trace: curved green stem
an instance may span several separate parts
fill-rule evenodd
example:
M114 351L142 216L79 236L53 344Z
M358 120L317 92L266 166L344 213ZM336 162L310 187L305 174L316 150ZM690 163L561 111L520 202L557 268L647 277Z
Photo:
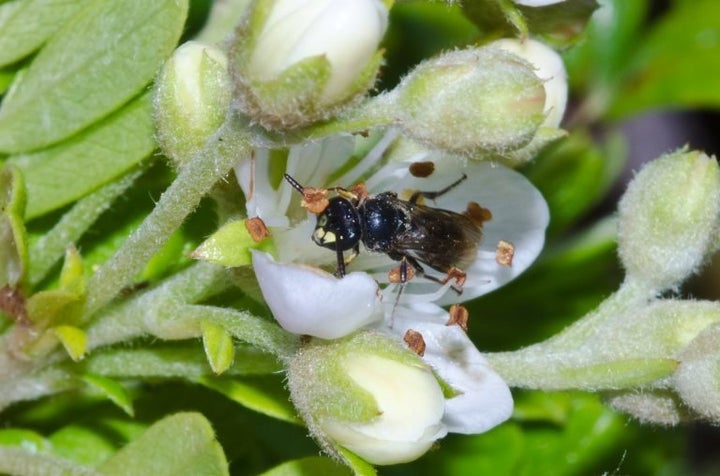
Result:
M228 119L195 157L181 169L176 179L161 196L155 208L115 254L90 278L87 289L88 293L85 314L89 316L113 299L124 287L128 286L149 260L162 246L170 236L183 222L218 180L223 177L238 160L249 152L248 138L240 132L244 129L238 124L239 120L231 114Z

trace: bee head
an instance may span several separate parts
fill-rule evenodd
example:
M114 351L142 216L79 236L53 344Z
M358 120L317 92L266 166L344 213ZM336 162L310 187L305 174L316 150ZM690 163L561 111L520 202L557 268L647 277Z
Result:
M338 196L330 199L327 208L317 216L317 223L311 239L318 245L334 250L346 251L352 248L358 244L361 238L360 220L358 215L357 208L349 199Z

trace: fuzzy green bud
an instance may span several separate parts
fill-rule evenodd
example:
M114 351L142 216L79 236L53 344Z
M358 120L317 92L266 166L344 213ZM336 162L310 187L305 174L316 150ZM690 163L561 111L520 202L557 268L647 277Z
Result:
M220 49L197 42L191 41L180 46L162 68L156 84L154 104L158 141L163 152L179 166L188 160L203 147L206 142L224 122L231 98L230 78L227 69L227 57Z
M426 452L436 440L446 434L446 429L441 421L444 412L445 402L441 387L429 367L416 355L400 346L396 341L376 333L363 332L341 340L315 342L300 351L292 360L288 370L288 379L292 400L314 435L328 453L337 454L337 445L348 449L373 464L385 465L412 461Z
M378 48L387 26L388 9L380 0L255 0L246 18L239 28L231 49L231 66L238 108L253 120L270 129L289 129L332 117L345 106L363 97L373 85L382 58Z
M672 392L668 390L658 390L648 391L628 390L630 391L618 392L607 395L607 401L616 410L631 415L642 423L646 423L673 426L678 424L684 419L686 411L679 398Z
M674 383L675 389L685 404L698 414L716 424L720 423L720 324L717 323L709 327L688 345L684 353L679 356L680 365L674 377ZM716 312L720 318L720 309L716 309Z
M697 270L709 254L716 249L718 231L720 227L720 171L716 160L696 151L681 150L664 156L644 166L629 186L619 205L619 255L629 277L640 280L657 290L667 289L677 285Z
M431 147L464 154L503 154L529 144L544 119L545 92L542 81L537 77L531 64L515 55L499 49L486 47L482 48L453 51L421 63L409 74L393 92L399 125L413 138Z

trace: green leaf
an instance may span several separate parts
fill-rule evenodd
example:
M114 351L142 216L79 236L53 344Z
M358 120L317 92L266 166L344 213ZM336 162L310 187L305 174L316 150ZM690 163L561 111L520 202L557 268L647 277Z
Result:
M336 447L344 460L352 470L356 476L376 476L377 473L374 467L369 463L352 452L342 447Z
M231 335L222 327L211 322L201 322L203 343L204 349L209 363L214 373L219 375L224 372L231 366L234 359L234 347Z
M134 416L134 412L131 398L123 386L112 379L97 375L89 374L83 375L83 380L89 385L100 392L105 397L114 403L126 413L130 416Z
M172 51L180 37L187 11L187 1L175 0L109 2L105 0L94 0L66 24L42 49L12 91L4 100L0 109L0 150L12 153L29 151L50 145L68 137L107 115L138 94L153 77L159 65Z
M326 457L314 456L288 461L262 473L261 476L313 476L317 475L332 476L348 475L352 474L349 469Z
M602 9L593 16L584 35L584 40L568 51L564 56L570 84L573 89L588 91L592 94L606 95L609 89L614 88L625 69L629 58L631 58L639 42L640 28L646 17L648 8L648 0L604 0Z
M613 450L620 456L622 449L613 449L623 432L626 423L621 417L605 407L596 396L573 395L567 408L566 424L558 427L547 425L534 428L526 427L526 432L521 474L548 475L569 474L599 474L600 471L593 471L595 465ZM561 393L560 398L566 398Z
M138 98L98 124L74 137L53 147L33 153L16 155L8 160L19 167L26 179L28 203L25 217L29 220L70 203L92 192L126 172L151 153L155 147L150 94Z
M65 459L45 454L39 454L33 451L18 447L0 447L0 473L5 474L12 474L36 476L58 474L70 476L88 476L98 474L91 468L76 464Z
M49 439L52 445L52 454L83 464L91 466L98 466L114 454L117 449L114 445L117 441L118 435L114 428L111 431L107 422L101 422L93 421L93 426L89 427L87 422L72 424L63 427L51 435Z
M552 218L549 228L549 235L556 235L568 229L604 197L623 169L625 154L620 151L604 154L596 147L587 131L576 130L564 140L547 148L540 156L523 170L531 182L539 189L549 206Z
M82 359L85 354L87 347L87 334L80 328L68 325L61 325L53 328L53 330L65 348L72 360L76 362Z
M56 262L66 253L69 245L78 241L92 224L112 205L117 197L123 194L135 181L140 174L141 170L135 170L115 182L111 182L98 190L81 199L68 211L49 229L43 229L32 243L29 252L32 259L29 264L28 280L31 285L35 285L45 278Z
M78 323L81 315L83 302L82 296L63 290L56 290L41 291L34 294L27 300L27 312L30 319L40 329L58 325Z
M430 453L420 461L423 467L430 467L425 474L436 474L459 475L471 474L486 475L524 475L516 469L522 464L523 451L525 444L523 432L519 426L509 422L480 435L467 435L449 436L441 443L442 447L440 451Z
M198 379L198 382L225 395L229 398L246 407L268 416L292 423L302 424L301 420L297 417L295 409L290 402L288 393L283 389L281 383L274 379L247 378L243 379L212 378L207 377Z
M45 451L49 449L49 443L43 436L33 431L19 428L8 428L0 430L0 446L20 446L28 450L35 452Z
M616 118L650 109L674 107L686 108L691 107L704 108L720 106L720 41L720 10L716 0L698 0L693 2L681 2L665 15L645 37L645 41L639 47L630 67L630 72L624 79L609 112L612 117Z
M226 459L209 423L202 415L195 413L178 413L161 420L153 425L138 438L127 445L99 468L104 474L121 475L130 475L151 474L155 476L179 476L183 475L194 476L208 475L213 476L229 474Z
M77 250L74 246L70 246L66 251L64 263L60 276L60 286L63 290L80 295L84 294L85 285L84 268L82 258Z
M36 50L88 2L84 0L73 1L63 0L15 0L0 4L0 67L16 62Z
M26 274L28 257L27 256L26 233L22 219L25 203L25 190L22 175L17 168L13 166L0 168L0 287L7 285L16 286Z

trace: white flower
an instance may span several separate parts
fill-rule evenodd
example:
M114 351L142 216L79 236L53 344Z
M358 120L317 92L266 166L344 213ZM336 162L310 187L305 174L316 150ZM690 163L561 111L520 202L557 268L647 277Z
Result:
M387 8L379 0L275 0L256 42L247 70L254 79L265 81L273 79L289 67L309 57L323 56L331 63L332 71L322 95L323 101L329 103L346 94L347 90L371 60L387 27Z
M521 175L498 164L470 162L438 153L418 152L389 160L386 156L392 144L397 152L397 132L390 131L374 143L373 147L349 160L355 165L339 174L337 169L355 154L355 140L347 135L291 148L284 169L299 182L310 186L349 186L363 178L370 193L394 190L403 197L415 190L437 191L466 174L468 178L451 191L425 204L462 212L471 200L489 209L493 217L483 225L484 237L474 262L466 268L467 278L460 297L450 289L451 283L440 285L417 275L407 283L398 299L398 284L388 284L388 270L398 264L386 256L364 251L348 265L348 273L342 280L308 265L336 267L336 253L314 244L310 238L317 219L299 206L299 194L272 171L269 151L257 150L252 160L241 163L235 171L246 195L248 216L258 216L270 227L277 252L277 261L261 251L253 252L253 264L263 294L277 321L288 331L326 339L338 338L362 329L373 329L401 342L408 329L420 333L425 343L424 361L453 393L443 400L439 418L434 403L420 405L428 412L409 429L407 412L394 413L402 399L393 388L394 378L378 378L367 368L387 367L387 372L395 372L386 362L362 362L344 369L359 385L370 387L381 408L393 409L393 417L370 423L320 423L321 432L378 465L415 459L446 432L473 434L484 432L507 419L512 411L512 397L505 382L493 371L460 327L447 325L448 313L438 305L469 299L491 291L517 276L530 265L542 248L548 217L547 205L534 187ZM496 261L496 246L501 239L514 244L515 255L509 267ZM409 173L410 164L418 160L434 162L434 172L423 179Z
M302 184L309 186L349 186L363 178L370 193L395 191L406 199L414 190L433 191L442 189L465 174L468 178L447 193L434 200L427 200L426 205L461 212L465 210L469 202L475 202L492 212L492 218L483 224L483 238L478 247L476 259L465 270L467 277L460 297L452 289L453 279L443 286L418 275L405 285L400 299L402 303L433 302L443 305L468 300L487 293L514 279L530 265L541 251L549 218L546 204L539 192L520 174L499 164L466 161L457 157L437 153L421 152L401 160L393 160L383 164L382 156L397 137L390 131L354 167L328 184L329 179L353 152L353 140L349 137L339 137L292 148L287 159L286 172ZM335 268L336 256L331 250L317 246L310 239L317 219L299 207L299 195L288 183L271 184L269 151L257 150L252 160L243 162L236 170L240 184L246 194L248 216L259 216L272 231L279 264L298 263ZM348 265L347 271L366 271L383 286L389 282L388 271L398 264L386 255L367 252L361 247L360 255ZM303 291L314 287L308 283L319 278L317 273L305 269L306 278L295 283L307 284L298 289L311 310L322 305L326 298ZM293 308L295 319L313 321L294 306L274 305L275 300L292 299L292 295L282 295L269 282L266 288L260 283L270 306ZM426 178L415 177L408 170L413 161L432 161L436 170ZM498 263L496 257L498 244L502 241L512 243L514 256L509 266ZM386 301L393 302L399 285L389 283L381 292ZM347 283L336 288L354 294L353 287ZM268 260L255 263L256 269L264 267ZM442 275L426 267L426 271L438 277Z
M568 87L567 75L563 61L559 54L549 47L542 43L531 39L520 40L514 39L502 39L494 42L488 46L499 48L514 54L528 61L536 68L535 72L538 78L544 81L543 85L545 89L545 103L544 110L546 117L542 125L549 127L558 127L563 117L567 103Z

